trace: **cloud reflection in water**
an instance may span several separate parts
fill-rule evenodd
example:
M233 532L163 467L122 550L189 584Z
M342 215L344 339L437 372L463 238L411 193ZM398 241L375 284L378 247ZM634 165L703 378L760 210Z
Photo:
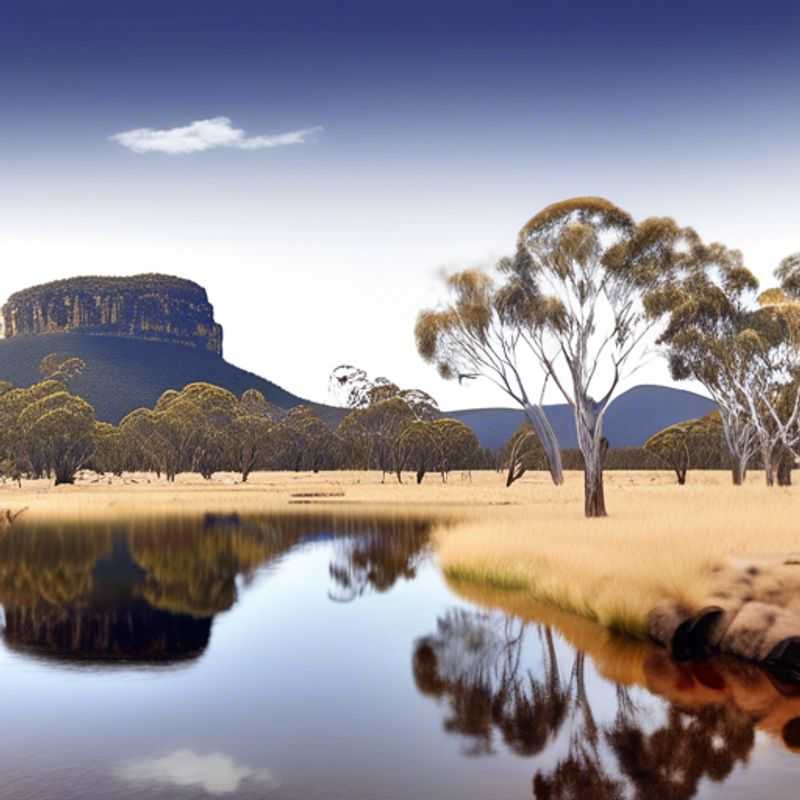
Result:
M121 765L115 769L116 777L128 783L151 783L180 787L199 787L211 795L224 795L237 792L244 781L260 784L268 789L273 789L278 785L268 769L259 769L236 763L232 757L223 753L198 754L190 750L181 749L160 757L136 759Z

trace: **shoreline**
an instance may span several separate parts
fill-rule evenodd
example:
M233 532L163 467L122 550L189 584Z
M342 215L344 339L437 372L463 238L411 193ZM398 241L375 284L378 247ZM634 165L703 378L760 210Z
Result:
M382 483L377 472L255 473L245 485L230 473L219 473L209 482L196 475L180 475L173 485L142 472L117 478L82 473L76 485L53 487L46 481L23 481L22 489L8 483L0 486L0 511L26 509L16 524L204 514L319 514L364 517L408 516L429 519L433 524L433 542L438 562L446 576L460 584L513 591L639 639L647 638L649 614L664 605L694 610L702 608L714 587L714 569L721 570L731 559L778 558L800 550L800 538L794 532L800 505L800 488L767 488L760 473L751 474L745 487L732 487L729 472L692 472L686 486L678 486L670 472L606 472L609 518L587 520L583 517L581 472L567 472L565 486L554 488L546 473L532 472L507 489L502 474L486 471L467 474L453 473L446 484L433 474L418 487L411 476L401 485L392 474Z

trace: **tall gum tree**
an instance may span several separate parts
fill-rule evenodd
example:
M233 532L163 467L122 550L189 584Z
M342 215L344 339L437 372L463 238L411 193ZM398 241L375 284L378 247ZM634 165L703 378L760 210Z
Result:
M415 331L418 351L425 361L435 364L442 378L460 380L483 377L499 387L521 407L545 451L553 484L563 484L563 471L560 448L554 431L542 407L544 380L537 399L523 377L526 347L520 327L500 309L498 288L491 277L478 269L468 269L446 277L449 301L444 307L422 311L418 316Z
M758 286L756 279L733 258L724 270L694 276L682 292L665 299L671 315L670 323L661 338L670 348L673 377L694 378L704 385L719 406L727 444L732 457L734 484L743 483L748 460L759 449L768 487L774 485L776 469L780 483L787 483L786 472L800 449L800 254L785 258L774 273L781 285L760 294L755 303L750 302Z
M550 426L541 425L542 407L531 403L522 376L522 368L533 366L541 388L551 381L573 410L579 447L584 459L585 513L588 518L606 516L603 482L603 460L607 447L602 433L606 410L621 385L643 363L663 310L652 302L650 297L674 290L690 273L707 269L724 249L720 246L705 247L691 228L681 228L670 218L649 218L638 224L626 212L601 197L579 197L550 205L533 217L520 231L515 257L502 260L498 266L504 283L495 289L491 279L470 271L449 279L457 289L468 279L469 292L460 291L459 302L437 312L422 312L417 323L417 343L421 356L437 363L443 375L460 374L471 364L477 374L493 373L496 382L524 407L544 446L556 482L560 482L560 458L556 461L558 444ZM487 341L495 343L487 357ZM470 305L472 295L480 301Z
M395 383L385 377L370 378L365 370L349 364L342 364L333 369L329 379L331 392L353 410L343 419L337 432L343 444L353 455L362 454L366 468L376 466L382 472L382 483L388 471L394 469L399 482L402 482L402 469L397 468L397 459L400 453L397 446L400 435L407 426L414 422L430 422L439 415L438 403L429 394L417 389L402 389ZM412 437L407 444L414 440L418 446L421 439ZM403 452L409 453L406 447Z
M800 303L782 287L768 290L758 297L759 308L744 316L741 332L736 336L735 349L741 352L742 368L735 373L736 385L748 410L759 443L767 486L775 485L775 474L781 460L789 456L797 457L800 446L800 328ZM780 268L775 272L780 279Z
M666 347L672 377L677 380L693 379L704 387L716 404L720 414L725 442L731 457L733 484L743 484L749 462L758 448L758 436L748 404L741 390L751 366L749 337L741 337L752 298L758 288L758 279L743 265L741 253L726 250L719 245L711 245L704 269L697 269L679 286L674 286L655 294L650 300L653 310L668 315L668 323L657 341Z

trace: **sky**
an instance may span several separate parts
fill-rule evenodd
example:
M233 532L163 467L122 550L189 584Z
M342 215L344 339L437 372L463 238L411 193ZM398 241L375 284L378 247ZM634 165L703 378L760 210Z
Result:
M205 287L225 332L225 358L311 400L329 401L328 374L339 363L351 363L434 395L444 409L510 404L490 383L445 383L416 354L412 332L417 312L442 298L441 271L490 263L513 249L518 228L548 203L578 195L602 195L640 219L663 214L744 252L745 262L766 285L779 259L800 249L800 2L528 0L524 2L349 2L212 0L4 0L0 5L0 301L25 286L74 275L162 272L193 279ZM636 382L670 383L664 360L654 358L636 375Z

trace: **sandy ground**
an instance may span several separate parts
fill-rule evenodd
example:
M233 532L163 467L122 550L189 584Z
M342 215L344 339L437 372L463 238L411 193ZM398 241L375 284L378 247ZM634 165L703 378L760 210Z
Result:
M21 487L8 481L0 485L0 512L7 509L13 512L24 509L25 520L90 518L164 514L175 515L236 512L247 513L300 510L307 513L310 505L322 505L326 513L339 510L344 514L397 513L401 508L439 519L455 517L462 519L472 518L477 507L518 506L527 502L532 486L549 484L542 473L525 480L528 488L510 492L504 489L502 476L493 472L478 472L470 475L455 473L445 485L437 475L428 476L420 487L416 485L412 474L405 475L401 486L394 475L387 475L384 482L380 473L354 471L317 473L273 472L252 473L245 484L235 473L218 473L209 481L195 474L179 475L173 484L150 473L127 473L121 478L81 472L75 484L55 487L47 480L23 480Z
M503 475L494 472L454 473L446 484L432 474L418 487L410 474L401 486L392 475L382 484L380 475L372 472L331 472L327 473L256 473L243 485L234 474L217 474L211 482L194 475L180 476L174 485L145 474L126 475L120 479L86 474L73 486L52 487L46 480L0 485L0 514L26 509L22 518L28 523L48 519L90 519L168 514L308 512L317 507L326 514L361 515L420 515L440 522L434 533L440 563L450 578L519 592L635 635L644 635L647 612L666 599L697 605L709 592L711 568L731 558L800 552L800 487L767 489L760 473L752 473L745 487L732 487L728 472L690 473L687 486L678 486L670 472L609 472L606 476L608 519L585 520L582 510L582 474L567 473L565 486L555 488L545 473L533 473L506 489Z

